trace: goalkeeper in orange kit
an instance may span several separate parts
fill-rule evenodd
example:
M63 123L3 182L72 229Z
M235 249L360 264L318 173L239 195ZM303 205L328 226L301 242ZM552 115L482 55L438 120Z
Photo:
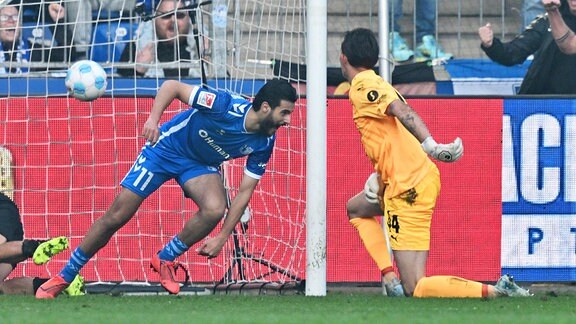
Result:
M473 297L530 296L528 291L517 286L509 275L502 276L494 286L451 276L440 276L424 277L430 242L430 230L432 215L440 189L440 177L438 168L428 156L443 162L455 162L462 156L464 151L461 139L457 137L451 144L438 144L433 138L424 122L396 90L373 71L379 57L379 47L375 35L368 29L359 28L347 33L341 45L340 61L343 75L351 83L349 97L353 107L353 116L355 124L360 133L363 146L374 167L375 173L369 177L364 190L350 199L346 205L350 222L357 230L367 250L382 272L384 282L388 296L441 297ZM384 232L374 217L382 215L387 226L390 245L401 278L394 273Z

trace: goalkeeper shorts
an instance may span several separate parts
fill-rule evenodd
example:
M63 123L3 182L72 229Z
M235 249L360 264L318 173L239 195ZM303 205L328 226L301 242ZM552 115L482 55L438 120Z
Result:
M5 238L7 242L14 241L19 241L23 240L23 226L21 222L18 208L14 202L8 197L2 193L0 193L0 234Z
M432 216L440 190L440 177L438 167L432 167L422 181L413 188L397 196L385 199L385 209L384 220L386 224L392 250L407 251L428 251L430 246L430 231Z

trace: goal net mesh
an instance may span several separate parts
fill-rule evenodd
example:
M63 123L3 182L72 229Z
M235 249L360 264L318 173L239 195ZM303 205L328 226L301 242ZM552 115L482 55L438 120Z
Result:
M254 0L172 1L164 7L157 7L158 1L39 1L15 1L1 4L2 15L11 17L0 23L0 36L3 32L15 34L16 40L9 46L3 41L5 55L0 60L0 104L1 188L18 203L26 238L70 237L72 250L77 247L92 223L104 214L119 190L119 183L131 166L144 143L141 130L151 108L155 92L165 79L169 78L253 97L265 81L279 76L278 67L305 62L305 1L287 0ZM218 257L209 260L196 254L194 246L177 260L189 268L191 282L211 285L243 283L278 283L299 282L305 278L305 115L303 98L297 104L290 126L280 129L274 154L242 220ZM156 283L160 278L148 268L150 257L164 246L198 210L193 202L185 197L176 182L170 181L146 200L132 220L113 236L108 245L98 252L81 271L87 282ZM99 62L107 70L108 84L105 96L91 102L81 102L68 95L64 83L66 68L83 57ZM65 251L43 267L26 262L18 266L11 276L54 276L67 261L71 252ZM245 160L236 160L222 165L230 198L236 195ZM188 107L174 102L165 112L162 122ZM302 89L300 71L284 71L297 90ZM11 6L18 8L17 21L3 11ZM211 235L219 233L219 225ZM59 5L62 17L57 17Z

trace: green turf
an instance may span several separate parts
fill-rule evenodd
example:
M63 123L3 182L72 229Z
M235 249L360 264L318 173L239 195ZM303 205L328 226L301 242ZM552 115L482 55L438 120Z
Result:
M70 297L62 296L54 300L36 300L32 297L24 296L0 296L0 323L187 323L330 323L465 323L576 323L576 295L553 296L540 295L530 298L503 298L491 300L467 299L395 299L372 294L329 293L326 297L307 297L298 295L284 296L241 296L237 295L113 297L106 295L90 295L82 297Z

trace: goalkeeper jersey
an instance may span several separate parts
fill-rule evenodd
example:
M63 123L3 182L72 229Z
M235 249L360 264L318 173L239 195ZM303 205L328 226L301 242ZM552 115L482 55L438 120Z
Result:
M383 181L387 186L384 197L391 198L412 188L421 181L428 172L430 168L435 166L423 150L419 142L401 123L397 118L386 114L387 107L395 100L406 101L389 83L385 81L372 70L366 70L356 75L352 81L349 93L349 97L353 107L353 116L356 126L360 133L363 146L375 169L381 176Z
M153 149L146 153L156 152L167 158L175 160L182 158L190 159L209 166L217 167L224 161L246 156L245 174L259 180L264 173L273 150L276 135L269 136L261 133L248 132L245 127L245 122L248 111L252 108L252 103L244 98L224 91L214 91L194 86L189 101L190 109L181 112L160 127L160 137ZM145 150L151 143L146 143Z

